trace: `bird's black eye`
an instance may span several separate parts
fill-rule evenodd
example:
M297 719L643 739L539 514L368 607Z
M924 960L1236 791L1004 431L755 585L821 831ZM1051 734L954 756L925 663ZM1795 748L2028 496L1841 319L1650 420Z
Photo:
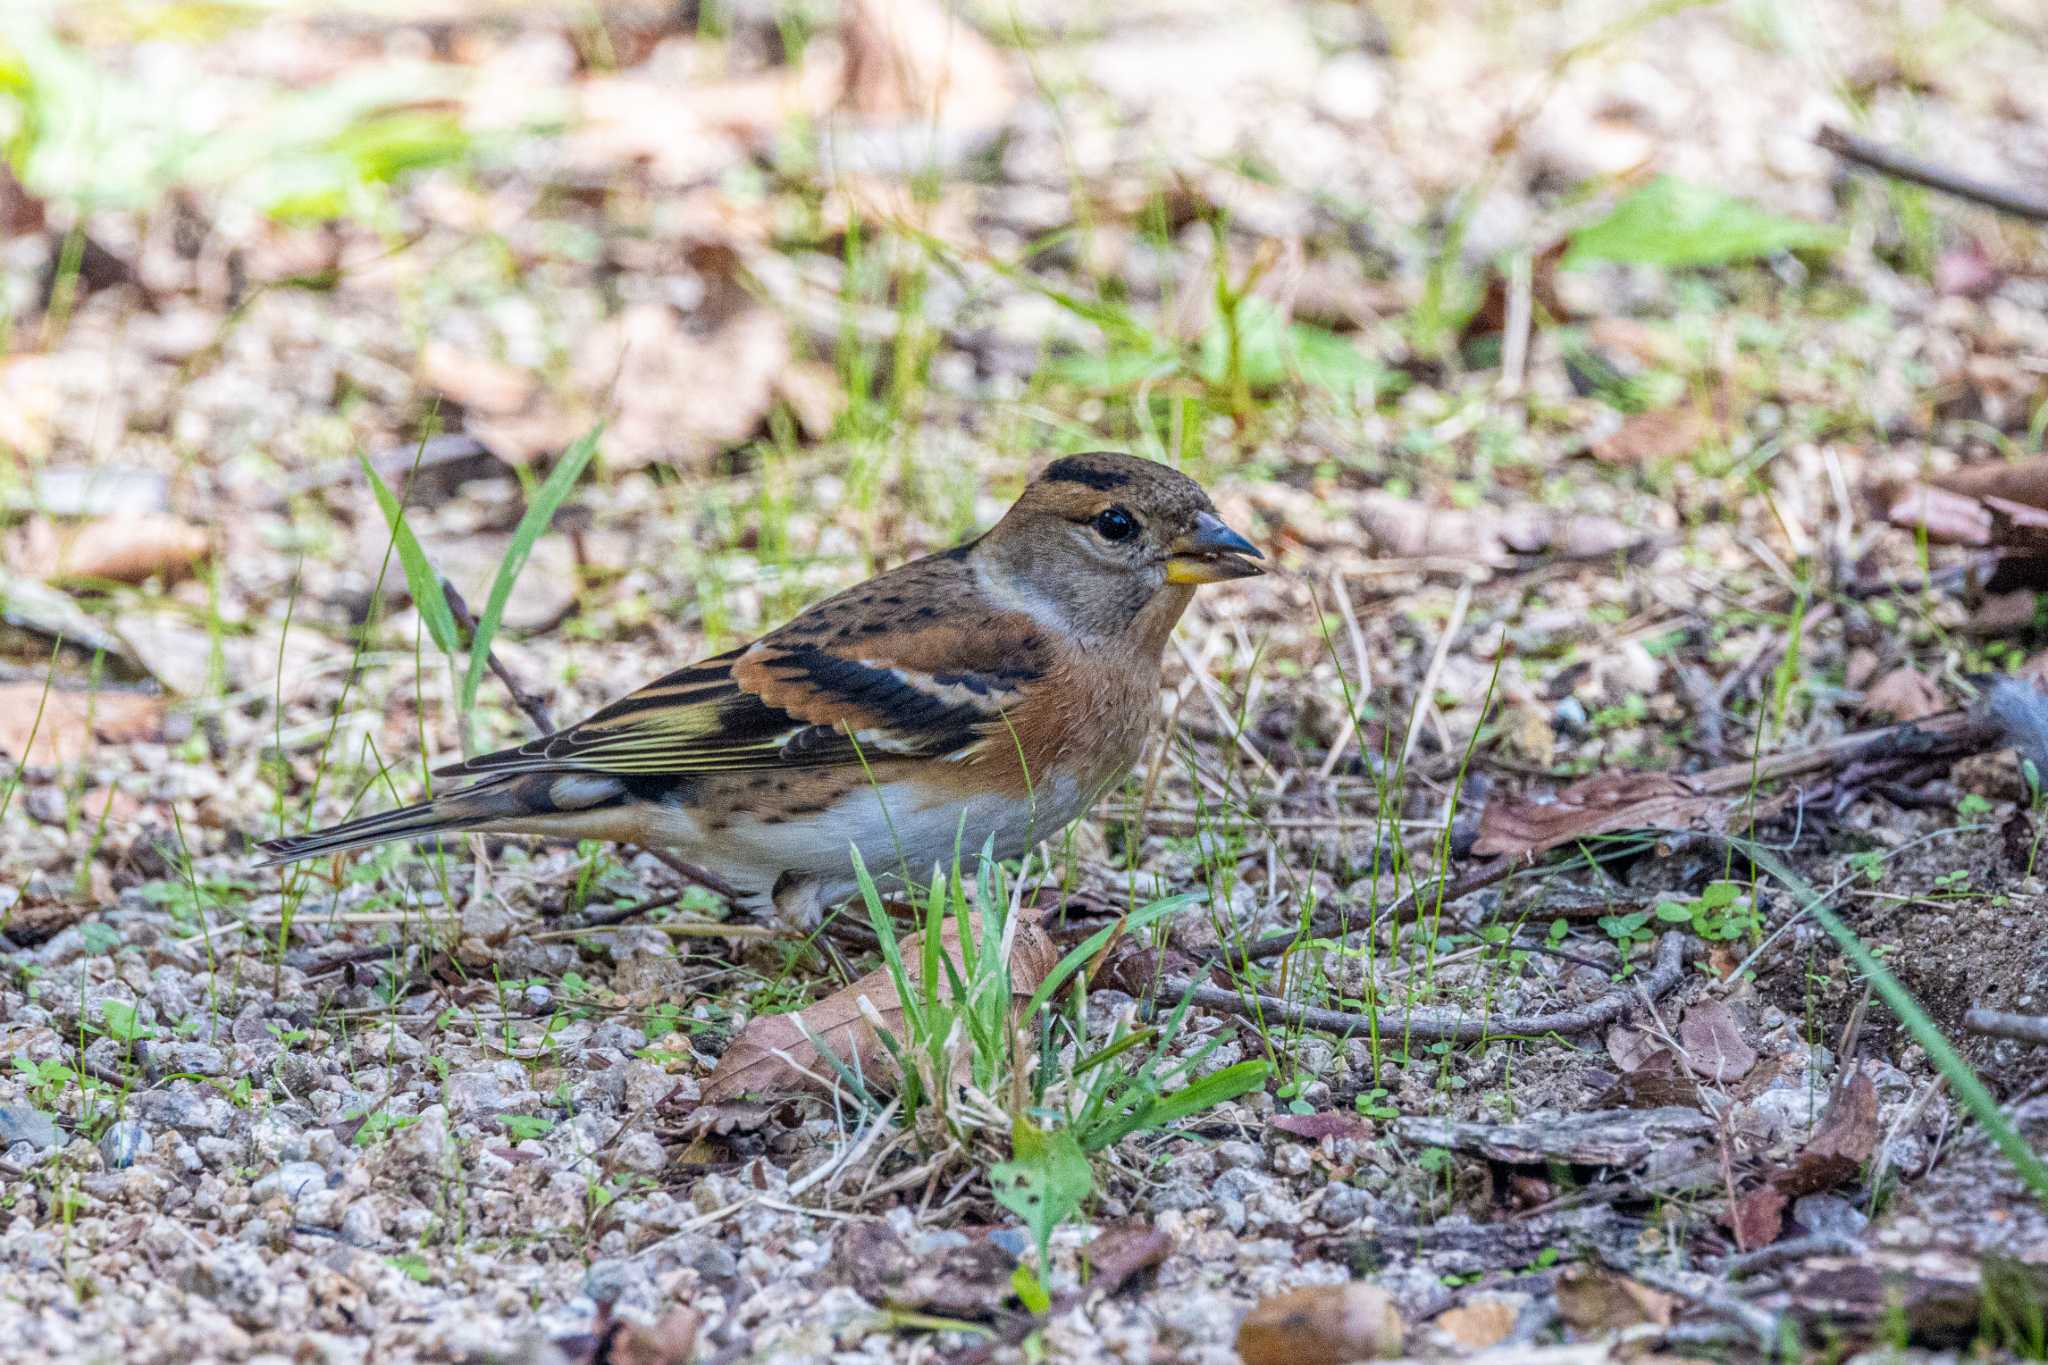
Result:
M1119 542L1129 539L1138 529L1137 523L1130 513L1120 506L1112 506L1098 514L1093 521L1093 527L1106 541Z

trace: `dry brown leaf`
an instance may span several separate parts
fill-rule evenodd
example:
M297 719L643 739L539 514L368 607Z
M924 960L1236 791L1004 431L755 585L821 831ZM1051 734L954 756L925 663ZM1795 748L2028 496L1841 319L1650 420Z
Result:
M1612 1333L1646 1323L1668 1327L1674 1319L1677 1302L1676 1298L1608 1270L1579 1266L1565 1272L1557 1282L1556 1295L1560 1313L1576 1333L1592 1335Z
M1341 1365L1360 1360L1393 1358L1402 1354L1404 1331L1401 1317L1389 1293L1363 1280L1343 1284L1315 1286L1265 1298L1251 1310L1240 1327L1235 1345L1244 1365Z
M466 412L489 415L511 415L525 410L537 395L538 382L530 372L498 360L466 352L444 341L432 340L423 347L418 360L420 381L429 389L461 405Z
M1703 1000L1688 1009L1679 1027L1679 1039L1685 1049L1685 1063L1696 1074L1715 1081L1731 1081L1747 1074L1757 1063L1758 1053L1743 1037L1733 1010L1722 1000Z
M1268 1123L1269 1127L1288 1134L1317 1142L1325 1137L1371 1139L1376 1131L1372 1121L1354 1112L1331 1111L1303 1115L1289 1114L1275 1116Z
M1775 1176L1772 1183L1792 1197L1815 1192L1851 1178L1875 1151L1879 1135L1879 1106L1874 1084L1860 1069L1844 1084L1823 1113L1815 1131L1791 1167Z
M1910 666L1900 666L1881 675L1867 689L1859 709L1862 715L1900 722L1914 721L1947 709L1946 700L1934 680ZM2028 611L2031 616L2032 600L2028 593Z
M41 683L0 683L0 755L35 769L63 765L89 758L99 742L115 744L158 739L163 731L164 703L160 698L129 692L83 693L52 688L46 693Z
M1081 1250L1091 1272L1086 1288L1093 1295L1113 1295L1134 1277L1161 1265L1174 1247L1171 1236L1148 1223L1126 1222L1107 1227Z
M817 442L829 436L846 406L846 394L835 367L820 361L799 360L790 363L777 373L774 382L775 394L790 410L806 437Z
M832 1265L836 1275L870 1303L905 1312L925 1312L975 1321L995 1315L1011 1297L1015 1257L990 1240L975 1240L922 1254L915 1252L887 1222L850 1223L841 1233L834 1246Z
M1001 124L1016 101L1019 90L1004 59L984 38L946 6L931 0L847 0L841 37L847 54L840 108L863 119L922 124L947 129L987 128Z
M697 1342L704 1323L703 1315L692 1308L678 1304L651 1326L634 1323L624 1323L606 1340L603 1358L611 1365L689 1365L697 1358Z
M1976 604L1963 628L1972 635L1989 638L2008 636L2026 630L2033 624L2036 606L2036 594L2030 590L2019 590L2011 592L1989 594ZM1935 709L1943 709L1937 690ZM1901 714L1901 720L1918 718Z
M1610 1029L1605 1040L1605 1047L1611 1059L1625 1074L1635 1072L1650 1063L1651 1059L1661 1054L1668 1054L1668 1048L1647 1031L1627 1024L1621 1024Z
M1591 454L1599 460L1615 464L1640 465L1689 454L1714 433L1714 423L1694 407L1675 407L1631 414L1614 432L1592 444Z
M576 382L588 391L613 394L618 413L604 434L608 468L637 468L658 462L688 467L742 443L758 431L775 401L778 378L791 360L786 323L776 311L749 298L734 280L718 286L739 293L727 313L704 308L706 330L693 331L673 308L657 303L633 303L621 316L595 329L581 346L576 368Z
M888 1078L893 1064L862 1004L865 1000L886 1029L900 1038L904 1011L889 971L880 968L800 1012L755 1017L738 1035L702 1087L701 1098L705 1105L721 1104L747 1093L781 1094L830 1089L837 1081L835 1069L822 1058L813 1039L829 1048L841 1063L873 1083ZM1013 994L1028 997L1057 964L1060 956L1035 916L1021 911L1008 958ZM904 938L899 948L911 981L922 982L922 934ZM961 956L957 921L949 919L941 932L942 951L958 965ZM978 912L970 917L977 941L981 938L981 918ZM946 997L952 996L951 975L939 988Z
M1729 1213L1723 1220L1734 1234L1739 1250L1747 1251L1774 1243L1782 1233L1784 1213L1790 1202L1787 1195L1767 1183L1738 1197Z
M1782 1229L1782 1214L1792 1200L1832 1187L1854 1177L1875 1151L1879 1135L1879 1105L1873 1082L1859 1069L1835 1094L1806 1144L1793 1160L1771 1172L1761 1186L1742 1195L1722 1217L1744 1250L1774 1242Z
M1455 1344L1466 1351L1484 1350L1504 1340L1513 1329L1520 1314L1516 1305L1496 1297L1483 1297L1447 1310L1431 1323Z
M1996 292L2005 281L2005 273L1977 239L1967 236L1959 244L1940 253L1934 265L1933 281L1937 294L1982 299Z
M1539 853L1561 845L1600 834L1638 829L1710 830L1723 825L1731 808L1726 797L1700 793L1682 776L1655 772L1622 772L1597 775L1566 787L1548 804L1522 799L1489 800L1481 816L1479 834L1472 851L1478 855Z
M1992 543L1993 525L1991 512L1978 498L1924 484L1912 484L1893 491L1886 500L1885 518L1891 525L1924 534L1936 543L1982 546Z
M756 150L767 150L793 124L818 120L828 113L845 82L843 64L829 53L829 45L819 45L807 50L803 63L720 80L695 83L682 93L681 101L698 120Z
M2048 457L2037 456L2019 461L1996 460L1970 464L1932 478L1929 482L1939 490L1973 499L1998 498L2048 511Z
M210 552L210 536L206 529L167 514L146 514L98 519L77 524L60 525L44 519L32 520L9 543L9 561L16 570L50 581L81 580L138 583L157 576L174 579L186 573Z
M589 78L577 84L580 116L562 142L563 157L570 168L589 178L609 179L630 166L659 186L687 187L711 181L747 159L747 150L740 140L713 127L671 83L641 71Z
M1670 1049L1659 1047L1642 1058L1633 1068L1627 1069L1595 1102L1595 1107L1652 1110L1673 1107L1704 1111L1704 1102L1698 1083L1686 1072Z

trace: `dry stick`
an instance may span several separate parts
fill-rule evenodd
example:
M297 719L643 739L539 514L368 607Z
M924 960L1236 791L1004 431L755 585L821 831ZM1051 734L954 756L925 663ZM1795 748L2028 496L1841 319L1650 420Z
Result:
M538 695L526 687L497 657L494 650L486 650L487 667L499 680L515 703L542 736L552 734L555 728L546 704ZM453 583L443 576L441 585L451 613L460 629L474 642L478 623L465 599Z
M1962 1022L1963 1029L1969 1033L2011 1040L2038 1046L2048 1046L2048 1016L2025 1015L1974 1007L1966 1013Z
M1693 775L1687 780L1701 794L1723 794L1742 791L1758 784L1838 766L1894 749L1926 755L1972 753L1999 741L2001 734L1996 724L1971 712L1958 710L1911 722L1853 733L1800 750L1732 763ZM1310 923L1308 937L1346 937L1369 930L1427 898L1439 896L1446 904L1505 879L1535 864L1534 854L1505 855L1457 877L1446 875L1416 888L1372 914L1351 919L1335 913L1318 916ZM1245 950L1245 960L1258 961L1284 955L1299 945L1300 934L1261 939Z
M1971 178L1830 125L1823 125L1813 138L1818 145L1844 159L1891 176L2032 221L2048 222L2048 197L2022 187L1993 184Z
M1672 989L1683 976L1686 938L1675 932L1665 936L1652 970L1584 1006L1541 1014L1486 1017L1448 1008L1418 1007L1399 1014L1344 1011L1307 1006L1255 993L1246 993L1169 978L1162 982L1160 996L1176 999L1190 991L1193 1004L1259 1021L1345 1034L1376 1028L1380 1035L1432 1041L1468 1043L1509 1036L1577 1035L1596 1030L1621 1018L1636 1003L1638 986L1652 1000Z
M1458 588L1451 610L1419 688L1397 768L1405 771L1425 719L1434 713L1433 693L1446 664L1454 636L1461 627L1470 606L1476 580L1469 572Z
M1352 685L1344 723L1317 775L1321 780L1328 781L1357 731L1358 723L1358 700L1370 695L1372 686L1370 660L1355 610L1350 601L1346 573L1340 568L1331 574L1331 588L1352 649L1356 676ZM1362 762L1370 762L1361 743L1360 752Z
M1758 1308L1740 1299L1720 1285L1709 1282L1705 1285L1629 1258L1613 1250L1597 1249L1595 1253L1608 1268L1650 1287L1682 1298L1743 1331L1762 1350L1772 1350L1780 1343L1782 1320L1780 1316Z

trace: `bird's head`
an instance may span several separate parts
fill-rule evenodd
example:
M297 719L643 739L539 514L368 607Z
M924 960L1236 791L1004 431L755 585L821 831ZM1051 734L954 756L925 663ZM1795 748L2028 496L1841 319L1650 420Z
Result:
M1195 586L1261 574L1260 551L1221 520L1206 492L1192 479L1160 464L1123 454L1091 453L1056 459L1035 478L1006 515L976 547L976 554L1011 587L1055 611L1062 623L1079 635L1108 638L1123 634L1143 618L1164 619L1160 639L1182 612Z

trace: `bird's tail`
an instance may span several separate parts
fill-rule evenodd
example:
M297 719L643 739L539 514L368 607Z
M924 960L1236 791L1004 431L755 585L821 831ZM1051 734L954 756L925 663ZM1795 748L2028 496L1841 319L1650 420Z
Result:
M488 829L515 832L548 833L549 818L582 812L616 799L623 784L592 778L566 779L539 774L519 774L488 780L433 799L304 834L268 840L258 846L266 858L260 867L272 867L397 840Z

